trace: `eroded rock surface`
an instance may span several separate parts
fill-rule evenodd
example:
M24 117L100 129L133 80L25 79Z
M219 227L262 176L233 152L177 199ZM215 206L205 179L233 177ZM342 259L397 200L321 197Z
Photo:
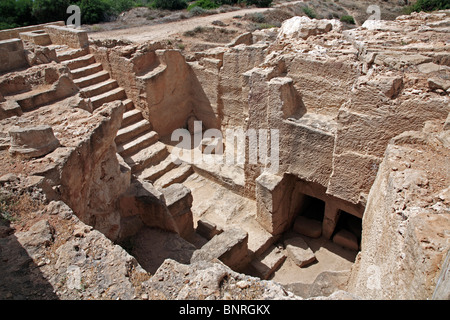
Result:
M340 21L295 17L284 22L281 28L239 35L231 44L184 56L179 50L165 49L163 43L132 44L113 40L94 43L88 49L87 32L59 27L47 27L49 47L7 40L3 45L2 57L9 60L0 78L0 136L2 215L0 230L0 297L9 299L299 299L269 279L285 268L315 276L286 285L307 299L425 299L449 296L439 283L444 276L449 248L449 177L446 170L450 158L448 78L450 74L448 30L450 11L399 16L395 21L370 21L357 28L343 31ZM280 146L276 172L268 172L268 163L200 164L190 160L175 164L168 154L174 147L168 136L176 129L186 129L190 134L213 130L237 129L278 130ZM340 252L341 266L322 265L325 251ZM32 125L48 133L44 138L18 139ZM24 157L10 157L22 147L41 151ZM204 152L209 137L193 147ZM248 272L249 267L259 278L232 271ZM222 155L215 153L210 159L221 159ZM290 240L284 236L297 232Z

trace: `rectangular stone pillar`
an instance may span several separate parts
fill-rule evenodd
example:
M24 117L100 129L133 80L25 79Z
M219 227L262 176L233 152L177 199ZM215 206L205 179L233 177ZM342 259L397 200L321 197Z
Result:
M166 204L176 224L179 233L181 237L185 238L194 232L193 223L193 218L191 208L193 200L191 190L182 184L176 183L162 189Z
M262 173L256 180L256 191L257 213L256 219L264 229L273 235L281 234L289 228L292 222L294 214L291 209L291 197L294 184L289 176L280 177L269 173Z
M340 211L337 206L336 206L329 201L325 201L325 208L324 217L322 225L322 235L328 239L330 239L333 233L340 215Z
M44 29L49 36L53 44L66 45L72 48L85 48L89 46L89 42L87 32L88 31L70 28L63 26L49 25L51 26L45 26Z
M214 261L214 259L218 259L235 271L241 272L247 265L249 261L248 252L248 233L239 227L232 227L217 235L216 235L200 249L196 250L193 254L190 261L192 263L203 261Z
M28 63L25 56L23 44L20 39L10 39L8 40L0 41L0 73L6 72L8 71L25 67L28 67Z

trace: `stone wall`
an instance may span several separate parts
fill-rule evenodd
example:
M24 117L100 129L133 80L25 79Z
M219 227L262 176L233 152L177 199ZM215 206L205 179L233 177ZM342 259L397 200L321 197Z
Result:
M449 250L448 243L448 233L450 229L449 204L449 176L435 164L448 162L449 152L448 147L449 131L435 132L415 132L409 131L395 138L388 146L375 181L370 191L367 205L364 215L361 251L352 270L349 286L350 291L365 299L430 299L436 287L439 275L443 270L445 257Z
M375 178L379 164L381 160L388 142L394 136L408 130L420 130L427 120L442 119L446 117L449 111L448 104L443 97L433 96L426 98L408 94L401 95L396 99L392 99L386 96L386 92L382 89L384 84L388 82L384 88L388 88L387 93L394 85L393 80L385 77L375 77L370 81L358 82L351 94L349 100L340 108L337 120L336 140L333 159L333 171L328 186L328 192L357 204L361 197L365 198ZM364 178L354 176L355 171L360 173Z
M10 39L6 40L0 41L0 73L3 73L12 70L20 68L27 67L28 63L26 59L23 44L20 39Z
M51 44L51 40L49 35L42 30L35 30L37 31L24 32L20 33L20 38L24 41L29 41L35 44L36 45L42 46L46 46Z
M124 110L122 103L117 102L109 105L105 105L94 112L93 117L97 118L97 125L91 132L89 138L80 143L74 150L68 150L67 158L61 166L59 176L55 182L59 184L58 189L61 199L68 204L82 221L94 227L111 239L117 239L120 229L120 212L117 207L118 196L125 192L130 184L130 171L123 169L116 156L116 150L114 139L119 128Z
M52 44L66 45L72 48L86 48L89 44L88 36L87 35L87 31L70 28L62 26L54 25L48 25L43 28L49 36L51 40Z
M64 26L64 22L62 21L57 21L59 22L54 22L43 24L30 26L11 29L4 30L0 30L0 41L10 39L17 38L21 37L18 35L23 32L29 32L43 29L47 26L52 25Z
M246 125L245 120L248 116L247 91L246 93L244 73L250 69L262 63L267 53L268 46L265 42L252 45L239 45L230 48L228 47L211 49L204 52L195 53L195 61L189 62L195 75L194 81L196 85L193 90L196 98L195 104L196 112L198 116L205 124L207 128L218 128L222 130L235 127L243 127Z
M144 117L152 123L153 129L161 136L170 135L176 128L187 128L187 119L191 114L201 119L203 111L196 112L200 94L196 89L196 83L191 70L184 58L178 50L160 50L161 46L159 43L138 46L126 46L108 49L100 44L91 47L91 51L102 64L125 90L129 98L134 102L135 106L143 112Z

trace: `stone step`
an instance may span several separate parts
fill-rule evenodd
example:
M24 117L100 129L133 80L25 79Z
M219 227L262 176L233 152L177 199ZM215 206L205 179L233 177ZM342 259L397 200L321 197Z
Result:
M347 248L351 250L355 250L355 251L359 250L359 246L357 238L353 233L347 230L343 229L342 229L335 234L333 238L333 242L345 248Z
M126 143L131 141L136 137L141 134L152 129L151 124L146 120L144 119L136 123L120 129L119 130L115 139L116 144L118 145Z
M302 237L294 237L285 240L284 243L288 257L300 268L305 267L316 261L316 257L311 249Z
M197 222L196 232L203 237L208 240L210 240L216 235L220 234L224 231L223 230L213 223L203 218L204 219L199 219Z
M72 75L75 80L82 80L83 86L78 85L81 87L85 87L99 82L104 80L102 80L98 81L95 77L95 76L99 76L100 72L103 76L105 74L109 77L109 73L106 71L102 71L103 69L102 65L99 63L95 63L85 67L74 70L71 71ZM105 80L108 78L104 79Z
M20 106L22 111L25 112L33 110L39 107L50 103L56 99L57 97L54 91L50 85L45 87L9 96L9 100L14 101Z
M90 53L88 48L84 48L82 49L72 49L61 51L56 51L57 55L58 58L60 62L71 60L84 56Z
M254 274L262 279L267 280L281 265L286 259L286 255L278 248L273 245L271 245L261 256L253 260L250 264L251 269Z
M101 71L88 76L77 79L74 80L74 83L80 88L86 88L86 87L100 83L109 79L110 77L108 72L103 70Z
M194 172L191 165L183 164L178 167L169 171L163 175L158 179L156 181L154 184L155 187L160 188L165 188L175 183L181 183Z
M320 221L312 219L303 216L299 216L294 220L293 230L298 233L312 238L319 238L322 234L322 224Z
M92 98L91 99L92 104L94 109L96 109L101 106L105 103L110 102L117 100L122 100L126 98L126 94L124 89L120 87L119 87L112 90L111 90L99 95Z
M95 58L92 54L88 54L88 55L83 56L70 60L64 61L63 64L69 67L70 70L74 70L88 66L92 64L95 64Z
M88 98L93 97L114 89L118 87L118 85L117 81L112 79L108 79L108 80L86 87L81 90L84 94L85 93Z
M159 138L159 135L154 131L148 131L150 132L146 132L142 135L128 142L121 145L118 145L117 150L117 151L122 157L126 157L131 155L157 142Z
M143 119L142 113L140 110L136 109L132 109L127 111L123 114L122 127L125 127L131 124L138 122Z
M178 166L180 166L173 162L170 156L158 163L158 164L148 168L146 168L137 176L142 180L144 180L149 181L153 183L158 179L171 170Z
M43 46L47 46L52 44L50 37L44 30L33 30L35 31L23 32L19 33L19 36L21 40L26 42L26 41L34 43L36 45Z
M193 200L192 194L190 189L185 186L181 184L174 184L166 188L161 189L161 192L164 196L165 202L168 209L171 215L177 226L178 231L181 236L184 237L188 236L194 232L193 224L193 220L191 208Z
M124 158L124 161L130 166L132 174L141 171L145 168L150 166L155 165L163 160L168 155L168 151L164 143L158 142L128 157Z
M190 262L193 263L203 261L213 261L214 259L218 259L235 271L240 272L245 268L248 262L248 246L247 248L248 235L245 231L238 227L231 227L226 229L221 233L215 236L201 248L193 252Z
M130 110L134 109L134 104L132 100L130 99L125 99L123 102L126 111L130 111Z

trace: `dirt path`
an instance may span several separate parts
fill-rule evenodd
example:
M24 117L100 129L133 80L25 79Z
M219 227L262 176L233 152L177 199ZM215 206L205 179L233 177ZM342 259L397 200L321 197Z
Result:
M118 30L104 31L100 32L90 33L89 37L94 40L112 39L128 40L136 43L140 43L148 41L158 41L166 39L172 35L194 29L199 26L204 26L210 24L216 20L224 20L231 19L238 14L242 16L250 13L263 12L267 10L273 10L266 8L253 8L251 9L246 9L228 12L208 16L198 17L162 24L148 26L136 27Z

